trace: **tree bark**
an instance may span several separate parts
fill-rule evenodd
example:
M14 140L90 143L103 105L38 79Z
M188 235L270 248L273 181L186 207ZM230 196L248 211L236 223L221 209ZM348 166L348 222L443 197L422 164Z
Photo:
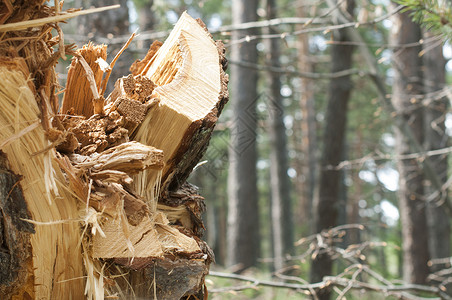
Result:
M323 140L323 146L319 174L320 178L316 197L314 198L316 224L315 228L316 232L331 228L338 225L339 210L341 195L341 186L343 183L341 180L341 170L334 169L344 157L344 147L346 135L347 107L352 89L352 84L350 76L344 76L330 82ZM343 45L339 43L331 46L331 72L335 72L350 69L352 64L352 57L353 47L349 45ZM332 260L328 253L322 253L313 259L311 267L311 282L318 282L322 280L324 276L332 274ZM345 30L333 31L333 39L338 42L346 42L351 40ZM330 293L329 289L324 289L319 292L319 299L329 299ZM353 0L348 0L346 8L348 13L352 15L355 4Z
M273 243L274 269L279 270L285 266L284 256L290 252L293 247L293 235L292 210L290 181L287 172L288 166L286 129L284 124L285 110L282 100L281 93L281 82L280 75L272 72L267 75L267 81L269 89L269 99L267 104L269 116L270 156L270 174L271 196L271 207ZM280 41L276 39L269 39L266 41L268 49L267 60L269 65L280 68ZM266 6L268 19L276 18L276 4L275 0L267 0ZM269 27L269 33L276 33L276 31Z
M300 160L296 163L301 167L296 168L297 174L296 189L298 192L299 205L296 223L303 228L303 233L308 234L313 230L312 217L312 206L314 195L318 159L316 154L317 148L316 125L316 114L314 104L314 80L307 78L301 78L301 87L300 104L301 118L300 122L301 136L301 140L299 143L299 149L300 155L295 159ZM302 72L313 72L314 66L310 60L309 41L309 37L306 33L298 36L297 40L298 60L298 69ZM305 7L301 5L297 10L297 17L303 18L309 16L306 12L307 2Z
M23 220L32 218L19 183L21 178L8 169L6 155L0 151L0 246L0 258L1 264L7 266L0 271L0 294L5 297L10 297L15 293L25 299L31 299L34 289L30 286L27 287L28 275L27 267L32 259L30 237L35 232L34 225ZM23 290L18 293L17 290Z
M421 199L424 193L423 184L424 177L423 172L415 160L399 160L397 164L399 173L399 189L398 193L401 218L403 241L403 277L406 282L424 284L429 272L427 263L429 258L428 243L428 232L426 216L426 203ZM396 14L393 19L394 24L391 31L392 43L396 45L393 58L394 78L392 102L397 113L406 119L418 143L422 145L424 138L424 131L423 110L414 96L423 94L422 65L422 60L418 55L421 50L421 46L414 46L406 47L405 44L416 43L421 39L421 28L410 20L409 12ZM395 128L396 155L403 155L411 152L409 140L400 129Z
M236 65L231 65L231 90L234 91L233 100L231 104L233 113L232 119L229 155L228 198L229 196L228 215L228 266L235 266L238 272L256 264L260 246L258 199L256 165L257 160L256 137L257 122L256 117L256 104L258 97L256 89L258 76L256 71ZM234 44L248 35L254 35L256 30L245 30L241 31L234 31L232 35L231 60L236 61L244 61L257 64L257 56L256 41L247 42L243 40L238 43ZM258 1L233 0L232 5L232 11L233 25L257 20L257 11Z
M440 206L443 201L448 201L446 192L441 191L437 197L427 204L427 218L429 230L429 243L430 259L449 257L451 253L450 242L451 233L449 216L445 210ZM426 151L444 148L448 146L448 140L445 125L445 121L448 108L448 101L446 97L439 99L425 99L428 104L425 108L424 116L425 120L425 129L424 148ZM445 62L442 49L442 43L432 48L432 44L438 42L434 40L429 43L424 43L423 47L426 51L423 56L424 70L424 88L426 94L437 92L445 87ZM434 156L430 158L432 164L437 173L442 184L446 183L448 175L448 164L447 155L442 156ZM427 199L437 191L428 181L424 192ZM430 40L435 36L428 32L424 32L423 37L424 41ZM433 265L431 271L437 271L445 267L444 265Z

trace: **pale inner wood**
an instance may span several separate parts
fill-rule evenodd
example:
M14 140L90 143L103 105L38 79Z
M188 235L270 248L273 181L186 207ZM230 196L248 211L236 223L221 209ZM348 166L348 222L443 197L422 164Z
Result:
M168 38L146 68L145 75L158 85L153 94L160 100L158 107L152 110L139 127L133 139L156 148L163 150L165 165L163 169L163 176L169 172L177 154L177 150L182 147L182 143L188 135L193 134L186 131L195 121L204 119L214 108L219 99L221 87L219 56L216 45L205 29L198 24L192 17L184 13L179 20ZM154 185L153 181L157 179L156 171L148 170L137 176L135 181L137 190L143 197L147 198L151 197L151 190Z

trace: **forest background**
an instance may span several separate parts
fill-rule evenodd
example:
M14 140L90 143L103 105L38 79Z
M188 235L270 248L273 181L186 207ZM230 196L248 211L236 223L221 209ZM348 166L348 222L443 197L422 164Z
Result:
M229 62L230 100L214 132L205 157L188 180L198 186L207 203L205 238L215 253L216 263L207 281L211 299L298 299L304 294L319 299L403 297L407 299L436 298L451 299L452 274L450 221L452 214L452 201L449 196L449 187L452 182L450 163L452 125L450 76L452 49L448 41L452 35L452 13L449 1L405 1L397 3L384 0L249 0L168 0L118 0L112 1L66 0L66 8L121 4L121 8L100 14L80 17L64 25L65 41L80 46L88 40L108 44L109 62L136 29L139 34L117 62L111 78L127 75L132 61L143 57L154 39L163 41L183 10L203 20L214 37L225 42ZM67 62L59 62L60 81L64 84Z

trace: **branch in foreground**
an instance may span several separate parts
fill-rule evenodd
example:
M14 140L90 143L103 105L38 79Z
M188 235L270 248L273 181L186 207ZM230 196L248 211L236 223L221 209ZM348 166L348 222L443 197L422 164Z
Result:
M352 279L329 276L325 277L323 281L317 283L303 284L290 283L267 280L262 280L251 277L236 274L211 271L208 276L232 279L250 282L250 284L246 285L226 287L215 289L210 289L208 293L221 293L235 291L240 291L248 289L255 289L259 286L290 289L296 290L304 294L312 295L312 289L317 291L324 288L334 286L343 288L347 288L347 292L350 290L364 290L382 293L386 295L390 295L407 299L421 299L412 293L427 293L433 296L438 296L442 299L452 299L452 298L439 288L431 286L413 284L393 285L373 284Z
M304 245L309 247L301 257L301 261L310 256L314 257L322 253L326 253L336 261L340 259L344 261L346 265L336 276L325 276L322 281L314 283L308 283L303 278L292 275L282 274L288 271L298 268L297 264L278 271L272 275L284 281L275 281L268 279L258 279L253 277L220 272L210 272L210 276L244 281L248 282L248 284L209 289L209 293L217 293L234 292L262 287L290 289L317 299L317 294L320 290L333 288L337 295L337 299L342 299L353 290L362 290L377 293L386 296L392 296L403 299L428 299L437 298L452 300L451 296L447 294L444 280L439 285L423 285L403 283L399 284L392 282L371 268L363 262L366 258L364 250L377 246L387 246L387 244L369 241L359 244L353 244L343 248L339 247L338 243L342 241L348 230L364 230L364 226L360 224L345 224L299 240L295 245L299 246ZM440 273L435 274L445 278L448 274L449 268Z

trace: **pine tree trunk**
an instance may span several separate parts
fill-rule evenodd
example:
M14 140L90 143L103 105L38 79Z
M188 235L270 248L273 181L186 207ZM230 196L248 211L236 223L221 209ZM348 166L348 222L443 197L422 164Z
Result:
M314 104L314 80L307 78L301 78L301 92L300 99L301 121L300 119L301 140L299 143L299 149L300 155L296 159L298 160L297 165L301 166L296 169L297 173L296 187L299 201L298 212L296 215L296 223L303 228L303 233L308 234L313 230L312 217L312 206L314 195L314 190L316 179L317 161L318 161L316 153L317 149L316 124L316 114ZM309 41L309 37L306 33L298 36L297 40L298 60L298 68L300 72L313 72L313 64L310 60ZM308 7L306 2L306 5L301 5L297 10L297 17L303 18L309 16L306 12Z
M284 122L285 110L282 100L281 93L281 82L280 75L275 73L269 72L267 79L269 90L267 105L269 116L270 156L270 174L271 196L271 208L274 257L274 266L275 270L281 270L285 265L284 256L289 253L293 247L293 228L291 212L292 212L290 181L287 172L288 167L287 148L287 139L286 130ZM267 44L269 51L267 55L268 64L274 67L280 67L280 41L276 39L268 39ZM267 0L266 8L267 10L267 18L271 19L276 18L276 4L274 0ZM277 33L270 28L269 33Z
M316 221L315 231L320 232L338 225L339 219L340 202L343 182L341 180L341 170L334 169L344 157L344 147L346 135L347 107L352 89L352 84L350 76L344 76L330 82L323 140L323 146L321 159L320 176L317 195L314 200L314 209ZM352 57L353 47L349 45L343 45L339 43L351 40L344 29L332 32L334 41L339 42L331 47L331 72L335 72L350 69L352 65ZM317 282L322 281L324 276L332 275L332 259L329 254L324 252L313 259L311 269L311 282ZM319 291L319 299L329 299L331 292L327 289ZM354 0L347 0L347 12L352 14L354 6Z
M405 281L418 284L425 283L429 272L427 263L429 258L428 243L428 234L425 203L421 198L424 193L423 184L424 179L422 170L414 159L409 160L401 160L397 162L399 174L399 190L398 194L402 228L403 242L403 277ZM424 138L424 131L423 110L418 104L414 97L423 93L422 66L422 60L418 55L421 50L421 46L406 47L403 45L420 42L421 32L419 25L412 22L408 12L399 14L393 18L392 43L396 45L393 58L394 78L392 102L398 114L403 115L409 124L418 142L422 145ZM396 128L395 133L397 156L411 153L410 144L405 134Z
M443 201L448 201L447 193L441 192L439 195L430 201L427 207L427 217L429 229L429 241L430 259L450 257L450 239L451 233L449 216L442 206ZM446 114L448 110L448 101L446 97L438 99L427 100L428 105L425 109L425 134L424 143L426 151L444 148L448 146L448 140L445 125ZM445 61L442 50L442 43L431 49L432 43L438 43L435 39L429 43L424 43L423 46L426 51L423 56L424 68L424 86L426 94L437 92L444 88L445 84ZM448 176L448 166L447 155L442 156L434 156L430 158L432 164L437 172L442 184L446 183ZM428 200L436 191L430 184L427 184L424 192ZM424 31L423 40L430 40L434 35ZM446 266L436 265L431 269L436 271Z
M229 201L228 212L228 264L235 267L238 272L256 264L259 253L260 238L259 233L259 217L256 166L257 159L256 138L257 122L256 117L257 89L257 71L236 65L231 65L231 90L234 91L232 106L231 135L229 157L228 192ZM231 61L245 61L251 63L257 63L257 56L256 41L245 41L244 36L255 34L255 30L244 30L232 32ZM233 24L256 21L258 0L233 0L232 5L232 12Z

